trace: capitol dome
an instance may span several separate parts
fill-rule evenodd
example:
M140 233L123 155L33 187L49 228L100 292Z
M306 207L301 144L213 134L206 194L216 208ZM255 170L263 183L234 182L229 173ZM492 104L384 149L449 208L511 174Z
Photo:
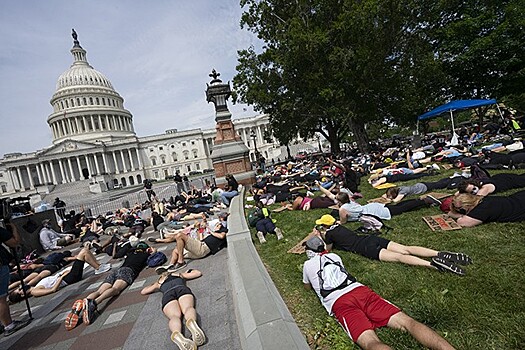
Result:
M86 55L86 51L81 47L75 31L73 30L74 45L71 51L74 61L70 68L59 76L56 86L56 91L50 101L54 112L49 116L47 121L52 130L54 144L67 139L86 141L108 141L120 138L135 136L131 113L123 107L124 100L114 89L109 79L89 65Z

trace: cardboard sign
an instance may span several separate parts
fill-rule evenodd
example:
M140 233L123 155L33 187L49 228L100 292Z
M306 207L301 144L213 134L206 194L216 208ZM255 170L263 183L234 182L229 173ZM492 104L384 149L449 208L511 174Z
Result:
M452 194L447 193L431 192L429 193L427 193L420 196L419 198L422 200L428 195L429 195L439 200L441 200L450 196L452 196Z
M423 217L423 219L431 229L433 231L443 231L458 230L462 227L458 225L454 219L445 214L441 214L443 215L427 216Z
M287 251L287 253L298 254L302 254L305 252L305 248L302 244L315 235L312 231L311 233L306 236L306 237L293 247Z

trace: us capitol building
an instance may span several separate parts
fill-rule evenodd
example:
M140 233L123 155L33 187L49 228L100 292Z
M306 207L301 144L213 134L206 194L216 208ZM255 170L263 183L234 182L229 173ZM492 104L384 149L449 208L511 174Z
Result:
M93 193L102 192L120 185L125 187L141 184L145 178L163 180L179 171L181 175L212 169L212 163L210 155L216 133L216 129L167 130L164 134L142 137L135 136L132 113L124 108L124 101L106 76L93 68L87 61L86 51L81 47L77 34L73 31L74 44L72 49L73 63L58 79L55 92L50 101L53 111L46 120L54 136L50 147L30 153L6 153L0 161L0 197L27 195L37 192L46 193L65 184L83 182ZM282 158L280 146L275 142L269 143L264 138L269 119L267 115L234 120L235 129L250 151L250 160L255 160L255 143L258 151L268 160Z

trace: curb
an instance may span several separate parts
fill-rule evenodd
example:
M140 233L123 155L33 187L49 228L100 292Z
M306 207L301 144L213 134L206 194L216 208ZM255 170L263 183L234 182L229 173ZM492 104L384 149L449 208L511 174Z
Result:
M246 222L244 211L244 196L245 188L243 187L238 195L232 199L230 207L230 215L228 219L228 225L229 231L227 236L228 248L228 266L231 280L236 316L242 348L247 350L268 349L310 349L310 348L265 268L253 244L248 226Z

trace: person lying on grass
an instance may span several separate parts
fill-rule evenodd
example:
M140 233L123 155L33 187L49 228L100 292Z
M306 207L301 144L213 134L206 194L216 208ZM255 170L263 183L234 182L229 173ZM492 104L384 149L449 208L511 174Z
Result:
M415 266L422 266L441 271L447 271L457 274L461 276L465 275L465 270L457 265L467 265L472 263L472 259L466 254L446 251L440 251L418 246L406 246L375 235L358 235L353 231L339 224L336 224L335 218L330 215L324 215L315 222L314 234L321 236L326 243L326 251L330 252L333 248L358 254L373 260L377 260L387 262L397 262ZM422 258L431 258L430 262Z
M345 283L336 288L327 291L324 283L318 276L322 275L320 270L321 264L326 264L329 260L340 265L344 270L344 266L340 257L333 253L327 253L323 242L317 235L305 242L305 251L308 259L303 266L303 281L305 289L313 289L328 312L335 317L351 339L363 349L392 349L382 342L376 334L375 329L386 326L391 328L409 332L419 343L430 349L449 350L455 349L447 341L430 328L407 315L394 305L381 297L366 286L356 281L354 277L349 274Z
M195 298L190 288L187 287L185 282L202 276L201 271L189 269L185 272L179 273L173 273L165 272L152 284L142 289L141 294L146 295L159 291L163 293L162 304L161 308L166 317L169 319L168 324L171 334L171 340L181 349L194 349L204 344L206 338L204 333L197 323L197 313L195 309ZM182 322L181 322L183 315L186 320L186 327L191 333L192 339L185 338L182 333Z
M521 188L525 187L525 173L521 174L507 173L499 173L501 174L496 174L487 179L479 180L473 179L469 179L463 182L459 185L457 194L462 193L469 193L480 196L485 196L513 189Z
M525 221L525 191L520 191L507 197L499 196L482 196L465 193L455 195L451 203L451 209L448 215L457 219L457 223L463 227L471 227L490 222L520 222Z
M424 207L428 207L434 205L441 205L441 202L428 194L423 200L419 199L410 199L395 203L384 204L380 203L370 203L362 205L351 199L350 198L347 193L341 192L336 195L339 208L339 213L340 223L343 224L352 221L357 221L362 214L371 215L375 216L383 220L390 220L392 216L399 215L403 213Z

